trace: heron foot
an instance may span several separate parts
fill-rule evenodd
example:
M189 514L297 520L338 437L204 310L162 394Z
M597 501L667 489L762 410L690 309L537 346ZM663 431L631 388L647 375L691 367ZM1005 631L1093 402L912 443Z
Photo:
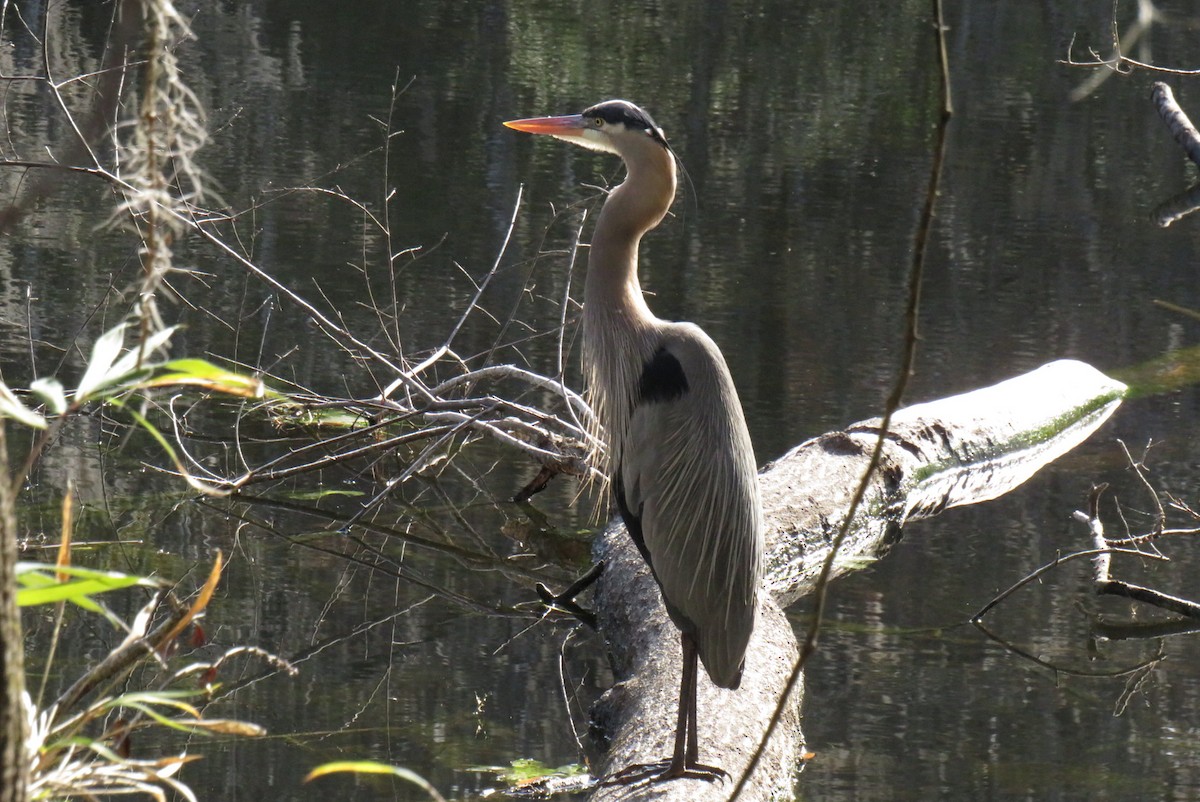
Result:
M644 764L635 764L611 775L601 785L622 785L649 784L682 778L703 780L709 782L728 779L728 773L718 767L695 762L665 760L654 763Z
M569 614L595 631L598 627L597 617L592 611L585 608L570 599L563 594L553 594L543 583L538 583L535 588L542 603L548 608L561 611Z
M605 564L601 561L597 563L562 592L557 594L552 593L544 584L538 583L535 589L543 604L548 607L564 611L574 616L592 629L598 628L595 614L574 601L575 597L593 584L603 571Z

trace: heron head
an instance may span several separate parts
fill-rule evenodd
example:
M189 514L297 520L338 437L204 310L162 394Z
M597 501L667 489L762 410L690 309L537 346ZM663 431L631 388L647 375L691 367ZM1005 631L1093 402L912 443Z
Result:
M504 126L530 133L548 135L594 150L613 153L624 157L650 144L670 151L664 133L647 112L631 102L623 100L608 100L590 107L579 114L553 117L532 118L505 122Z

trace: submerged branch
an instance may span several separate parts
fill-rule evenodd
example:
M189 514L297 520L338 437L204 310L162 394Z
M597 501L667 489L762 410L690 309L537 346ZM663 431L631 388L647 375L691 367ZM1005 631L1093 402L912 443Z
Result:
M579 396L557 394L557 381L513 366L491 366L477 370L464 370L459 376L428 388L429 402L402 396L386 401L324 398L310 395L281 396L262 409L278 429L300 433L311 441L275 455L258 465L248 465L237 475L225 479L208 471L207 480L223 490L238 490L328 468L395 453L406 466L397 477L401 481L423 472L450 450L450 439L457 435L481 435L523 454L550 473L592 479L594 472L587 461L589 435L575 423L576 410L563 403L574 401L580 413L592 414ZM545 392L546 408L507 399L522 396L520 386ZM505 395L455 395L482 385L495 388L500 384L514 388ZM184 450L192 465L204 465L204 460ZM413 458L405 457L403 449L422 448ZM393 478L388 489L399 482Z
M1112 554L1126 554L1145 559L1167 560L1161 554L1130 549L1113 548L1113 542L1106 537L1099 506L1100 499L1107 486L1102 484L1096 487L1090 495L1088 512L1076 511L1073 518L1087 524L1093 546L1094 592L1098 595L1108 595L1126 598L1156 607L1189 619L1200 620L1200 603L1155 589L1113 578L1112 573ZM1158 508L1158 514L1154 531L1145 535L1122 539L1139 544L1150 543L1165 534L1165 512L1157 495L1147 480L1140 464L1132 459L1126 451L1131 468L1146 487Z

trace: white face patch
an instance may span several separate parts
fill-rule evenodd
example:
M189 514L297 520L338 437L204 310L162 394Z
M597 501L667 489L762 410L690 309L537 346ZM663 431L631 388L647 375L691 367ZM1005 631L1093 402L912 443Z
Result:
M594 151L616 154L620 155L612 144L609 135L603 131L592 127L587 127L574 134L554 137ZM615 125L609 124L606 128L613 128Z

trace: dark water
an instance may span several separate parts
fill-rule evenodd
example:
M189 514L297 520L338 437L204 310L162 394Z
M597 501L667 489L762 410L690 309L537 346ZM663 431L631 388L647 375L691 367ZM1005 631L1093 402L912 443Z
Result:
M574 111L603 98L623 95L646 106L666 130L687 171L673 216L644 243L642 277L660 316L701 322L728 355L763 462L807 437L878 413L897 372L909 256L930 170L938 96L928 3L800 4L789 2L290 2L201 3L189 9L197 39L178 54L209 113L213 141L201 158L237 219L236 236L258 265L299 292L342 309L352 328L383 341L367 302L381 297L409 354L440 344L486 271L499 251L521 185L523 208L485 307L454 343L464 357L501 345L501 357L553 372L553 340L516 341L555 322L580 207L597 208L595 185L620 175L612 160L502 129L502 119ZM263 741L195 741L205 759L183 775L205 799L422 798L408 786L336 779L300 785L309 768L328 759L366 757L412 768L452 799L494 783L469 767L532 757L554 766L576 761L586 702L607 679L600 643L506 608L529 599L534 574L551 561L563 576L586 559L586 546L542 543L507 497L532 473L531 465L484 446L438 483L405 490L358 540L322 534L330 522L295 505L348 514L355 499L307 503L280 490L271 505L230 505L163 494L179 486L142 469L98 420L71 427L38 476L23 520L32 537L57 531L57 498L70 475L81 492L89 538L127 542L95 552L98 563L171 577L202 573L218 548L231 559L227 579L206 623L215 648L250 642L298 662L299 676L266 675L254 660L232 668L218 713L263 722L273 735ZM1115 440L1150 453L1151 481L1195 507L1199 392L1190 388L1129 401L1095 438L1006 498L912 526L888 559L834 586L828 630L807 677L805 731L814 757L796 784L800 799L1186 800L1200 797L1200 648L1186 636L1163 641L1166 660L1137 683L1113 674L1154 654L1160 643L1093 641L1086 610L1128 617L1127 604L1091 600L1084 563L1062 568L1015 597L993 616L993 627L1057 671L996 645L962 622L996 593L1060 553L1086 547L1083 528L1069 519L1095 481L1112 482L1135 530L1150 507ZM950 4L947 20L955 109L923 292L920 353L908 400L921 401L980 386L1066 356L1115 372L1196 342L1200 326L1151 302L1200 308L1194 218L1160 230L1148 214L1196 177L1147 100L1152 74L1115 75L1079 103L1068 98L1093 72L1060 61L1108 49L1113 5L1099 2ZM68 378L83 369L79 354L57 350L101 330L96 308L119 310L110 293L136 276L136 245L126 233L97 229L113 199L102 185L73 177L51 192L0 245L0 350L5 380L18 385L62 362ZM189 240L177 252L207 277L174 282L191 304L167 308L186 323L176 352L243 361L320 392L367 393L386 381L325 342L293 307L210 248ZM4 155L30 157L67 136L49 97L15 90L3 101L11 129ZM61 71L92 69L101 56L109 13L90 3L51 4L62 34ZM1180 68L1200 65L1191 5L1175 1L1140 56ZM1131 579L1197 598L1200 556L1181 538L1167 566L1123 566ZM587 527L586 504L562 481L537 501L553 526L568 532ZM68 641L77 655L96 657L113 636L97 624L79 624ZM328 471L311 486L376 493L369 475ZM37 51L8 20L9 66L33 69ZM332 189L387 214L388 237L353 204L297 187ZM1169 78L1185 107L1200 115L1194 78ZM384 551L392 573L345 558ZM437 540L455 550L404 545L398 533ZM44 635L47 622L31 613L30 632ZM37 20L43 4L18 3ZM1135 10L1116 9L1123 28Z

